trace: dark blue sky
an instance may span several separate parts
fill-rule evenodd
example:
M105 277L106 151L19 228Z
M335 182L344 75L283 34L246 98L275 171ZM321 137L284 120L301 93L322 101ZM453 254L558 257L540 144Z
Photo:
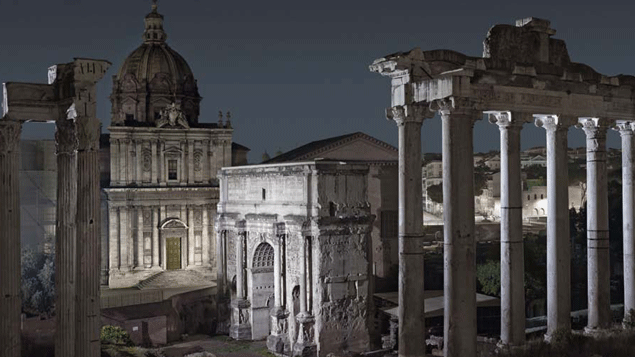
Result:
M558 33L554 36L565 40L572 60L588 64L603 74L635 74L635 2L527 1L521 3L475 1L459 4L453 1L328 1L265 1L159 0L159 10L164 16L169 45L183 55L194 71L202 98L201 121L216 122L218 110L232 110L235 141L251 148L250 162L259 162L262 152L286 151L313 140L358 131L362 131L394 145L398 144L396 127L384 118L384 108L389 106L389 80L368 71L368 65L383 55L416 47L424 49L447 48L475 56L482 54L482 41L490 27L498 23L514 24L515 19L532 16L549 19ZM126 56L140 44L144 17L150 10L151 0L0 0L0 81L46 82L47 66L71 61L73 57L104 58L114 64L99 87L98 114L107 127L110 121L110 95L112 77ZM482 120L475 127L475 151L498 149L498 128ZM424 123L423 137L424 151L441 151L440 119L435 118ZM523 132L523 148L544 144L544 130L527 123ZM23 138L52 137L52 125L30 124L25 126ZM584 135L580 129L571 129L570 146L584 145ZM619 136L615 133L609 133L609 145L619 146Z

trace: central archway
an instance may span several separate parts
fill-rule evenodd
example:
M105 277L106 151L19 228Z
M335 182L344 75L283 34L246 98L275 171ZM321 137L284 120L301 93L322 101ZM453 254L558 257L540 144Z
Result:
M274 278L274 249L269 243L261 243L255 249L252 262L251 273L251 283L250 300L252 304L252 338L255 340L267 337L270 332L270 323L269 310L274 306L274 287L275 283Z

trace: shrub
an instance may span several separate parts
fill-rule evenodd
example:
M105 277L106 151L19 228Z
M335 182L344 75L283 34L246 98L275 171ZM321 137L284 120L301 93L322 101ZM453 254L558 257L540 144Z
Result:
M100 339L102 344L112 344L119 345L132 346L133 343L128 332L121 328L121 327L109 325L106 325L101 328Z

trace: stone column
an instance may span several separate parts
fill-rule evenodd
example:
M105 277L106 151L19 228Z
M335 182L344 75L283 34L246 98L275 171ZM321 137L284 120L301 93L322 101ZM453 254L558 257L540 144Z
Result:
M157 155L157 144L158 144L156 139L152 139L150 142L151 146L151 184L155 186L158 182L158 163L159 159Z
M443 200L444 234L444 303L445 307L444 320L444 356L476 356L476 278L474 224L473 146L473 126L480 113L473 110L472 103L465 98L451 98L433 103L437 108L442 119ZM400 325L399 334L403 333Z
M210 250L209 252L210 247L209 226L208 211L209 207L204 205L202 208L202 265L205 267L211 267L210 260Z
M159 207L152 207L152 268L160 268L159 261L160 252L159 249Z
M144 260L144 232L143 211L143 207L138 205L137 210L137 262L136 269L145 269Z
M142 149L142 145L143 141L141 140L137 140L135 141L136 145L136 151L135 155L136 159L136 182L138 186L142 185L143 181L142 161L143 161Z
M524 271L524 262L522 224L522 197L520 147L520 133L525 120L516 113L506 112L490 112L490 122L498 125L500 130L501 148L500 153L501 165L500 178L501 244L501 344L506 345L516 346L524 344L525 339L525 308Z
M557 331L563 331L570 334L571 295L570 290L570 264L571 254L569 228L568 187L568 160L567 153L568 145L567 140L568 128L573 122L556 115L534 115L536 125L545 128L546 132L547 156L547 193L548 201L547 224L547 315L548 315L546 340L550 341L553 334Z
M201 182L205 184L209 182L211 172L209 166L209 140L204 140L200 143L202 143L202 151L203 157L202 155L201 170Z
M608 213L608 203L606 137L608 126L606 119L594 118L580 118L578 126L582 128L586 134L587 156L587 226L588 312L588 324L584 331L591 333L603 328L607 328L611 322L610 297L610 281Z
M110 248L109 253L109 276L113 276L114 273L118 272L119 268L119 226L120 222L118 218L118 212L117 208L111 206L109 209L109 223L110 221L109 234L110 238L109 243Z
M56 121L56 133L55 131L58 176L57 177L57 202L56 251L56 269L55 273L56 311L55 356L75 356L75 344L77 336L76 325L78 304L76 302L77 276L77 261L78 251L76 235L77 231L77 202L78 194L77 157L78 143L75 120L64 117Z
M624 280L624 318L623 323L625 327L632 327L635 323L635 194L634 190L635 164L634 166L635 154L634 125L632 122L618 121L616 128L620 133L622 145L622 180L623 202L623 258Z
M424 289L423 221L422 212L421 127L426 114L431 115L426 106L418 105L408 105L387 108L387 118L395 121L398 127L399 145L399 249L398 302L399 335L398 340L399 356L417 356L425 349L425 330Z
M100 270L101 248L100 242L101 224L100 176L99 153L100 122L96 117L95 108L96 92L94 84L87 88L75 89L79 91L76 101L78 142L77 167L78 174L77 217L77 296L77 305L76 356L97 357L101 355L100 346L101 312L100 305Z
M194 207L192 206L187 207L188 227L187 233L188 232L187 242L188 260L187 259L188 266L194 266L195 264L194 251L195 253L195 244L194 221Z
M0 357L19 357L21 353L21 258L20 233L20 199L19 194L20 144L21 122L11 121L5 118L0 118L0 228L0 280L0 332L0 347Z
M120 209L120 258L120 269L122 272L126 272L130 270L129 255L129 248L131 243L130 239L129 216L129 211L127 206L121 206Z
M188 148L188 156L187 160L188 172L188 177L187 181L190 185L194 183L195 182L194 171L194 141L192 140L188 140L187 144Z
M236 246L236 282L237 292L236 299L231 302L232 307L232 311L230 331L230 337L231 337L237 340L247 340L251 339L251 328L249 316L250 301L246 298L245 283L245 274L244 270L245 264L245 243L247 232L243 231L237 235Z
M162 186L166 186L167 175L167 171L165 159L164 155L165 151L165 141L161 140L160 140L159 144L160 146L159 157L159 161L158 165L159 167L158 171L159 173L158 177L159 185Z
M119 139L114 139L111 134L110 138L110 142L111 148L110 152L111 154L110 163L111 185L114 186L119 185L120 180L118 167L119 159Z
M300 237L301 254L300 255L301 263L300 286L300 313L296 317L298 329L298 336L296 342L293 346L292 357L300 356L302 357L309 356L317 356L317 347L314 341L314 330L315 318L307 309L307 294L308 268L307 263L308 259L307 242L306 238L303 233Z
M181 168L179 178L178 176L180 185L186 185L187 181L187 173L186 152L187 147L186 149L187 142L185 141L181 141L180 143L181 155Z
M270 310L271 324L271 333L267 338L267 346L270 351L281 354L288 349L289 342L287 333L288 327L288 320L289 312L283 307L283 296L284 292L282 275L284 274L283 267L283 259L285 240L285 228L284 223L278 224L277 231L277 245L273 248L275 249L274 260L274 307Z
M120 145L119 157L120 161L120 185L128 185L128 163L127 165L128 157L128 147L129 139L119 139Z

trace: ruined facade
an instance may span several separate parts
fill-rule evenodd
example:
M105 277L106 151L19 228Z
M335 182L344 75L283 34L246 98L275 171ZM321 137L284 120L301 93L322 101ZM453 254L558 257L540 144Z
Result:
M482 57L473 57L449 50L424 51L418 48L389 55L373 62L369 70L390 77L392 107L387 109L387 116L395 121L399 128L400 166L408 168L420 165L421 124L436 113L441 116L443 145L444 262L444 352L445 356L476 356L476 303L473 181L464 179L473 176L473 123L485 114L501 131L501 344L506 345L523 345L525 338L523 260L520 134L523 124L531 121L546 130L547 152L547 340L557 331L570 332L570 254L567 139L568 128L574 125L584 130L587 138L587 180L588 334L607 328L611 320L610 300L606 132L610 126L620 131L622 140L624 272L625 312L635 308L635 245L633 176L635 103L635 76L604 76L586 65L571 61L564 41L551 37L556 33L547 20L527 18L510 25L496 25L487 33ZM421 309L417 304L423 293L421 277L414 279L408 272L422 268L420 218L421 202L404 194L420 187L421 169L400 172L400 221L399 332L399 356L418 355L426 346L420 337L425 333ZM633 316L627 312L625 321L632 321Z
M221 172L221 197L218 214L219 260L226 270L219 271L219 294L231 299L231 315L229 331L230 336L237 339L255 339L266 338L270 350L288 355L325 356L331 352L367 350L370 342L370 313L371 293L369 277L372 273L370 261L370 235L374 219L367 195L368 166L361 164L350 164L325 160L225 168Z
M229 112L224 123L221 114L218 123L199 123L200 96L194 76L187 62L165 43L167 36L163 29L163 16L158 13L156 3L146 17L143 43L127 57L113 79L112 104L112 124L110 130L110 185L107 189L109 234L101 240L108 253L102 266L102 282L114 287L129 287L162 270L195 268L206 274L215 267L215 233L213 228L218 198L218 182L216 174L220 167L232 165L232 131Z

